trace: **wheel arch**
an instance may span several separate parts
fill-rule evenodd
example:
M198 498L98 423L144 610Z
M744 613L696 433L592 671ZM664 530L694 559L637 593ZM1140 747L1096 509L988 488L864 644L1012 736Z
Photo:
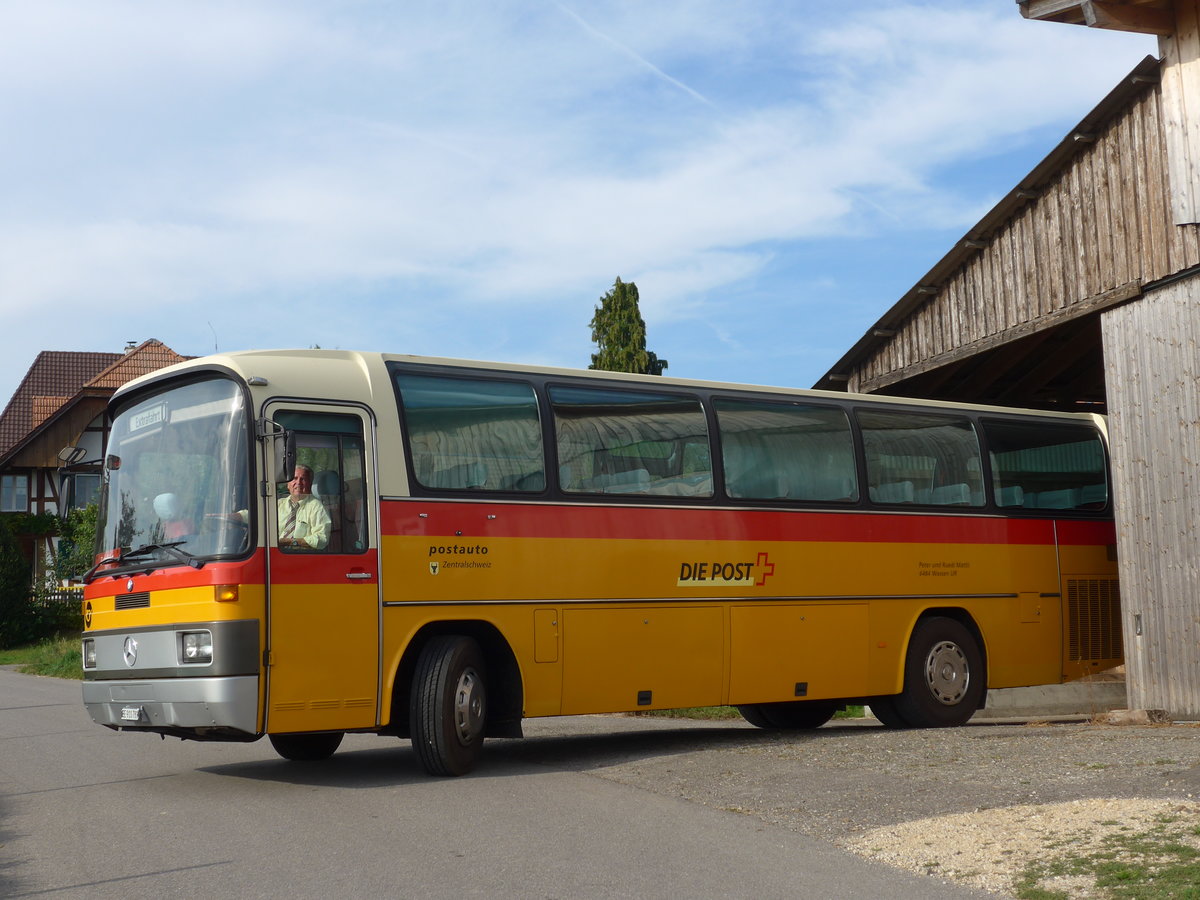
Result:
M441 635L459 635L474 639L481 648L487 670L488 708L485 737L522 737L523 683L519 665L508 641L495 625L485 620L444 620L425 624L415 635L407 646L393 675L390 721L384 732L402 737L409 737L409 702L415 670L420 653L431 638Z

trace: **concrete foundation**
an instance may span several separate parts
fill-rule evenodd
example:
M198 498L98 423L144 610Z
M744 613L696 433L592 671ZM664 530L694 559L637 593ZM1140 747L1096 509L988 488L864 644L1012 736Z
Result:
M989 690L985 708L975 714L973 721L1006 718L1032 718L1091 717L1106 712L1127 707L1126 683L1122 681L1090 681L1051 685Z

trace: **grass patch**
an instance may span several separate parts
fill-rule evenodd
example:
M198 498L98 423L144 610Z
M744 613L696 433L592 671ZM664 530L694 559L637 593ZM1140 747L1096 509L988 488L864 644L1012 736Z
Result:
M7 650L0 650L0 665L16 665L21 673L82 680L82 671L80 639L76 636L65 636L45 640L37 643Z
M1018 900L1048 900L1078 895L1054 890L1054 878L1070 878L1089 885L1084 895L1105 900L1175 900L1179 898L1200 898L1200 849L1196 845L1196 826L1179 822L1175 817L1163 816L1151 827L1143 831L1114 833L1105 837L1099 848L1086 853L1070 854L1036 862L1025 870L1015 886Z
M697 719L710 720L741 720L741 715L734 706L717 706L715 707L695 707L665 710L649 710L642 712L636 712L635 715L651 717Z

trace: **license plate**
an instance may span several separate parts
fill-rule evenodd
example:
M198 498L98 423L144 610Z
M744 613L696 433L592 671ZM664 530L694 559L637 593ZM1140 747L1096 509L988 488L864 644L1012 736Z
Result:
M121 719L124 721L140 721L142 713L142 707L123 707L121 710Z

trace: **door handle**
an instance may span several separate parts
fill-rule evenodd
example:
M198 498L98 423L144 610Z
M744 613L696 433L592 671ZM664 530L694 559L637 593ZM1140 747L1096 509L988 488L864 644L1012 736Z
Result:
M362 572L350 572L346 574L346 579L358 580L369 579L373 577L372 573Z

